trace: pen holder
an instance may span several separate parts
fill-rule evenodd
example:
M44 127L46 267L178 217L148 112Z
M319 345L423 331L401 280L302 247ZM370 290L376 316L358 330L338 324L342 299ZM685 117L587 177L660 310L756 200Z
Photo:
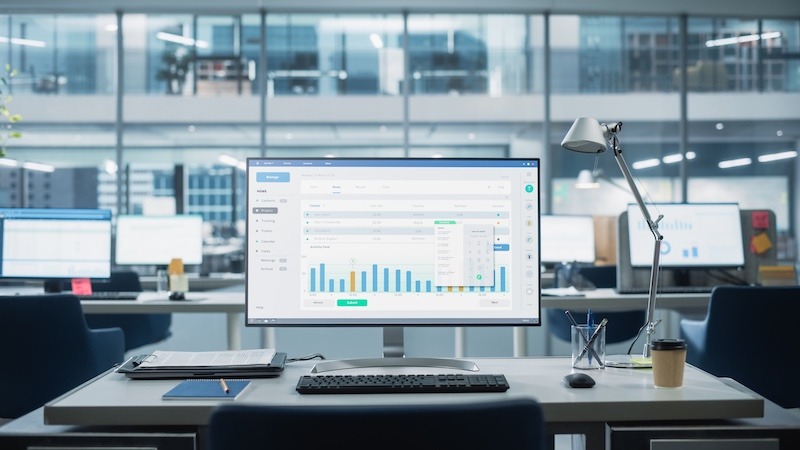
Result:
M605 327L580 325L576 326L571 326L571 345L572 367L578 369L597 369L604 368L606 345Z

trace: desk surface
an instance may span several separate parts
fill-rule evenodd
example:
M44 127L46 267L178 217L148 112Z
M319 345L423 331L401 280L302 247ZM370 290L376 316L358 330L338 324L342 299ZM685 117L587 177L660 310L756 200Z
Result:
M608 369L588 371L598 383L592 389L570 389L563 383L562 377L571 371L569 358L553 358L490 358L472 359L484 373L503 373L512 387L505 393L443 394L299 395L294 389L299 377L310 373L314 361L290 363L279 378L253 379L254 387L236 401L240 403L265 403L289 405L322 405L399 403L406 404L477 401L513 397L533 397L542 404L546 422L553 424L562 423L646 420L687 420L762 417L765 400L751 393L741 391L694 367L687 367L684 387L669 389L653 387L651 369ZM184 401L162 400L161 395L179 382L174 380L131 380L116 372L109 372L44 405L44 417L46 424L92 425L205 425L217 401L190 400ZM329 373L453 373L451 369L395 367L390 368L349 369Z

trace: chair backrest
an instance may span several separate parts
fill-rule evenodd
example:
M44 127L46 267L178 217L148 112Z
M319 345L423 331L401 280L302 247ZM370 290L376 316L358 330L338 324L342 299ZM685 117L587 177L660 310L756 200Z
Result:
M800 384L797 380L800 375L800 357L794 343L798 342L799 329L797 321L800 316L800 286L782 287L747 286L719 286L713 289L706 318L705 348L700 356L689 346L687 354L687 362L718 376L731 377L763 396L785 407L800 407Z
M396 448L434 448L440 450L462 450L466 448L477 448L515 450L537 450L545 448L544 420L540 406L535 400L519 398L496 401L418 405L398 404L392 405L308 406L302 405L286 406L235 404L222 404L212 413L208 429L208 450L246 450L284 448L309 448L337 443L350 449L363 450L385 447Z
M0 417L14 418L33 410L109 368L124 359L124 339L121 329L93 331L88 328L78 297L70 294L49 294L32 296L0 296L0 316L2 323L0 332Z
M171 313L157 314L90 314L85 317L90 328L100 328L119 327L124 331L126 351L162 341L168 338L172 335L171 329L172 317ZM92 290L99 292L103 291L138 292L143 291L139 275L134 271L114 271L107 281L92 280Z

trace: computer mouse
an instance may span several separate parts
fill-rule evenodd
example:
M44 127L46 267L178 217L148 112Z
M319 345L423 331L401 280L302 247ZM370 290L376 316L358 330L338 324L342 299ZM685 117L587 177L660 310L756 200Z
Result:
M587 374L580 372L571 373L563 377L567 385L573 388L590 388L595 385L595 381L592 377Z

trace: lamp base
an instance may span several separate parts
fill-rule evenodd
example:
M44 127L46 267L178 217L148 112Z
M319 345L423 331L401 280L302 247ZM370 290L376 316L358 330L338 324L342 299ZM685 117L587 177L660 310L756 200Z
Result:
M640 355L631 355L624 354L620 355L607 355L605 361L605 367L622 368L652 368L652 358L646 358Z

